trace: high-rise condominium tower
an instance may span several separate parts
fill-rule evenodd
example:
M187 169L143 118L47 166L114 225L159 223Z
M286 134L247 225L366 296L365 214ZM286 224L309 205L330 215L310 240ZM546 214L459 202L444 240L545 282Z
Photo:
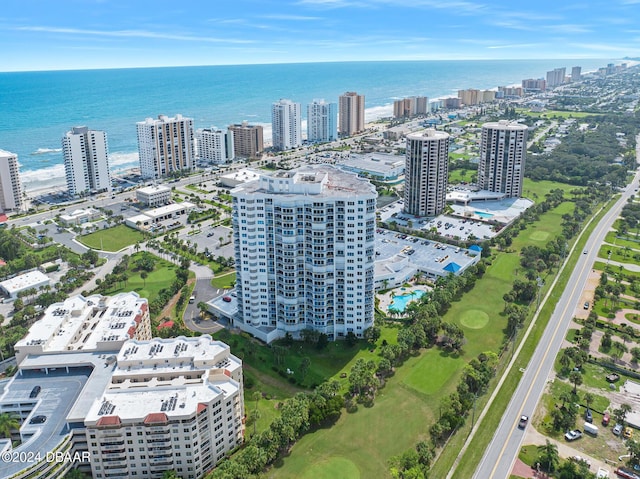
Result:
M0 149L0 212L18 211L23 208L22 186L19 174L17 155Z
M263 127L259 125L249 125L247 121L240 124L229 125L229 131L233 134L234 156L245 158L259 158L264 150Z
M234 147L233 134L230 130L225 131L214 127L210 128L203 128L196 130L195 134L197 141L198 156L200 160L219 164L228 162L234 160Z
M104 131L90 130L86 126L74 127L62 137L62 145L67 186L69 195L73 196L81 194L87 194L107 191L111 191L111 177L108 159L107 135Z
M302 145L301 123L301 105L290 100L286 99L282 99L272 104L272 137L274 149L282 151L298 147Z
M259 328L278 331L280 336L312 328L334 339L344 337L350 332L360 337L365 330L373 325L374 299L374 252L375 214L377 193L369 181L326 165L262 175L258 180L241 185L232 190L233 204L232 214L237 274L236 285L240 323L235 325L248 330Z
M565 82L566 68L562 67L563 68L557 68L551 71L548 71L546 75L546 87L552 88L561 85Z
M433 129L428 129L421 132L407 134L406 151L404 206L404 211L409 214L419 216L436 216L444 211L448 176L448 166L449 134Z
M307 106L307 138L309 142L330 142L338 139L337 130L337 104L333 103L326 103L324 99L320 100L315 99Z
M573 82L577 82L581 80L581 66L574 66L573 68L572 66L571 77L571 81Z
M350 136L356 133L364 130L364 122L365 100L364 95L359 95L355 92L347 92L339 97L339 130L341 137Z
M507 197L520 197L522 192L526 154L528 126L519 123L503 120L487 123L482 126L482 133L480 149L480 158L477 183L480 188L494 192L505 193Z
M157 119L148 118L144 121L137 123L138 148L141 172L143 178L163 178L175 172L185 171L191 171L194 167L195 152L193 122L192 118L184 118L178 114L174 119L161 114Z

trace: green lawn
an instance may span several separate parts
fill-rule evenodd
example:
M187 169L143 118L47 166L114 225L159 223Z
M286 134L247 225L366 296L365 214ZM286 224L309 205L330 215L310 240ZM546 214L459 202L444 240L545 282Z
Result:
M229 289L233 287L232 284L234 284L236 280L236 274L234 270L233 272L229 273L223 273L214 277L211 281L211 285L214 287L224 289Z
M132 254L130 262L130 267L127 273L129 277L126 283L120 282L106 292L107 294L112 295L122 292L130 291L134 291L151 303L156 299L160 290L169 286L175 281L175 272L179 266L161 259L152 255L156 261L154 270L148 273L148 277L143 280L140 275L140 271L133 271L135 264L135 260L143 255L152 253L144 252Z
M609 231L605 238L605 242L615 246L628 247L632 249L640 249L640 240L635 240L635 235L627 236L628 239L617 238L616 236L618 233L614 231Z
M289 456L281 460L267 473L266 477L282 479L297 479L301 477L372 478L380 478L389 477L387 459L415 446L416 439L428 439L427 429L434 420L433 406L439 402L441 395L425 397L412 388L403 385L404 379L421 358L410 358L379 392L374 406L369 408L360 405L355 413L343 413L340 419L331 428L318 430L307 434L296 443ZM331 475L335 470L334 458L340 458L339 464L347 466L347 475ZM353 475L358 470L360 475Z
M97 231L86 235L77 237L78 241L90 248L97 250L101 250L115 252L132 245L136 244L144 239L142 233L127 226L123 225L119 225L114 227Z
M577 187L574 186L545 180L539 181L535 181L528 178L525 178L523 186L523 196L536 200L543 200L546 194L555 189L561 189L565 192L565 196L570 197L569 192Z

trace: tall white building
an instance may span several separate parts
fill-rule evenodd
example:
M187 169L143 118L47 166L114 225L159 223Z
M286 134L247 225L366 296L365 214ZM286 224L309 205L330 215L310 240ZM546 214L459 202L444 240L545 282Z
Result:
M520 123L504 120L497 122L485 123L482 127L482 132L480 148L480 159L478 167L478 176L477 183L480 188L493 192L503 193L508 197L520 197L522 193L526 155L528 127Z
M230 353L229 346L206 335L195 338L183 337L145 341L132 340L125 343L117 355L116 367L103 394L93 402L84 420L88 449L91 456L92 477L96 479L141 477L160 478L165 471L174 470L179 478L200 479L231 451L243 442L244 432L243 420L244 410L241 361Z
M301 120L301 105L290 100L286 99L282 99L272 104L272 138L273 148L281 151L296 148L302 145Z
M566 71L566 67L561 67L547 72L546 77L546 87L551 88L561 85L565 82Z
M360 95L355 92L346 92L339 97L339 131L341 136L350 136L364 130L365 100L364 95Z
M178 114L174 119L161 114L157 119L148 118L144 121L137 123L137 130L139 158L142 177L156 179L168 176L175 172L185 171L189 172L194 168L195 152L193 124L193 120Z
M220 164L226 163L231 161L235 158L234 149L234 142L233 133L228 130L223 130L214 127L210 128L205 128L197 129L195 135L197 142L197 146L198 156L201 161L205 161Z
M108 157L107 135L104 131L92 130L84 126L74 127L63 136L62 143L67 187L69 195L74 196L81 194L87 194L110 191L112 186Z
M22 184L19 175L19 169L17 155L0 149L0 213L18 211L23 208Z
M436 216L443 212L445 206L448 178L448 168L449 134L435 129L428 129L420 132L407 134L406 141L405 183L404 192L404 211L409 214L417 216Z
M232 215L237 274L236 287L240 322L237 326L248 331L259 329L269 332L277 330L279 336L310 328L326 334L332 339L342 338L351 332L360 337L374 323L374 248L377 191L368 181L330 166L323 165L263 175L256 181L244 184L232 190L233 204Z
M330 142L338 139L337 126L337 103L328 103L323 99L315 99L307 106L307 138L309 142Z

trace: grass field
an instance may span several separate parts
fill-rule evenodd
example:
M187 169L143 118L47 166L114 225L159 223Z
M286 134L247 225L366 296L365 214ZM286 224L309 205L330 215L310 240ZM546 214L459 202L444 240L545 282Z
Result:
M211 281L211 285L214 287L224 289L228 289L232 288L236 280L236 275L235 271L230 273L223 273L214 277Z
M131 255L130 267L127 273L129 277L126 284L121 282L117 283L117 287L106 291L111 295L128 291L134 291L142 297L147 299L149 303L153 302L161 289L168 287L176 278L175 272L179 266L161 259L153 255L155 261L155 269L148 273L148 277L144 280L141 277L139 271L134 271L135 260L143 255L147 254L151 255L151 253L145 252L141 252Z
M142 233L127 226L123 225L119 225L114 227L97 231L86 235L77 237L78 241L88 247L97 250L101 250L115 252L132 245L136 244L144 239Z

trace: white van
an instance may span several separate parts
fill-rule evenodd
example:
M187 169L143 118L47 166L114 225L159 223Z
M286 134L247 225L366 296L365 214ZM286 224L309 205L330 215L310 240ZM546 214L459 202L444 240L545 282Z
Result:
M195 302L195 296L192 295L189 299L189 303L192 304Z
M590 423L586 422L584 424L584 431L594 436L597 436L598 434L598 427Z

